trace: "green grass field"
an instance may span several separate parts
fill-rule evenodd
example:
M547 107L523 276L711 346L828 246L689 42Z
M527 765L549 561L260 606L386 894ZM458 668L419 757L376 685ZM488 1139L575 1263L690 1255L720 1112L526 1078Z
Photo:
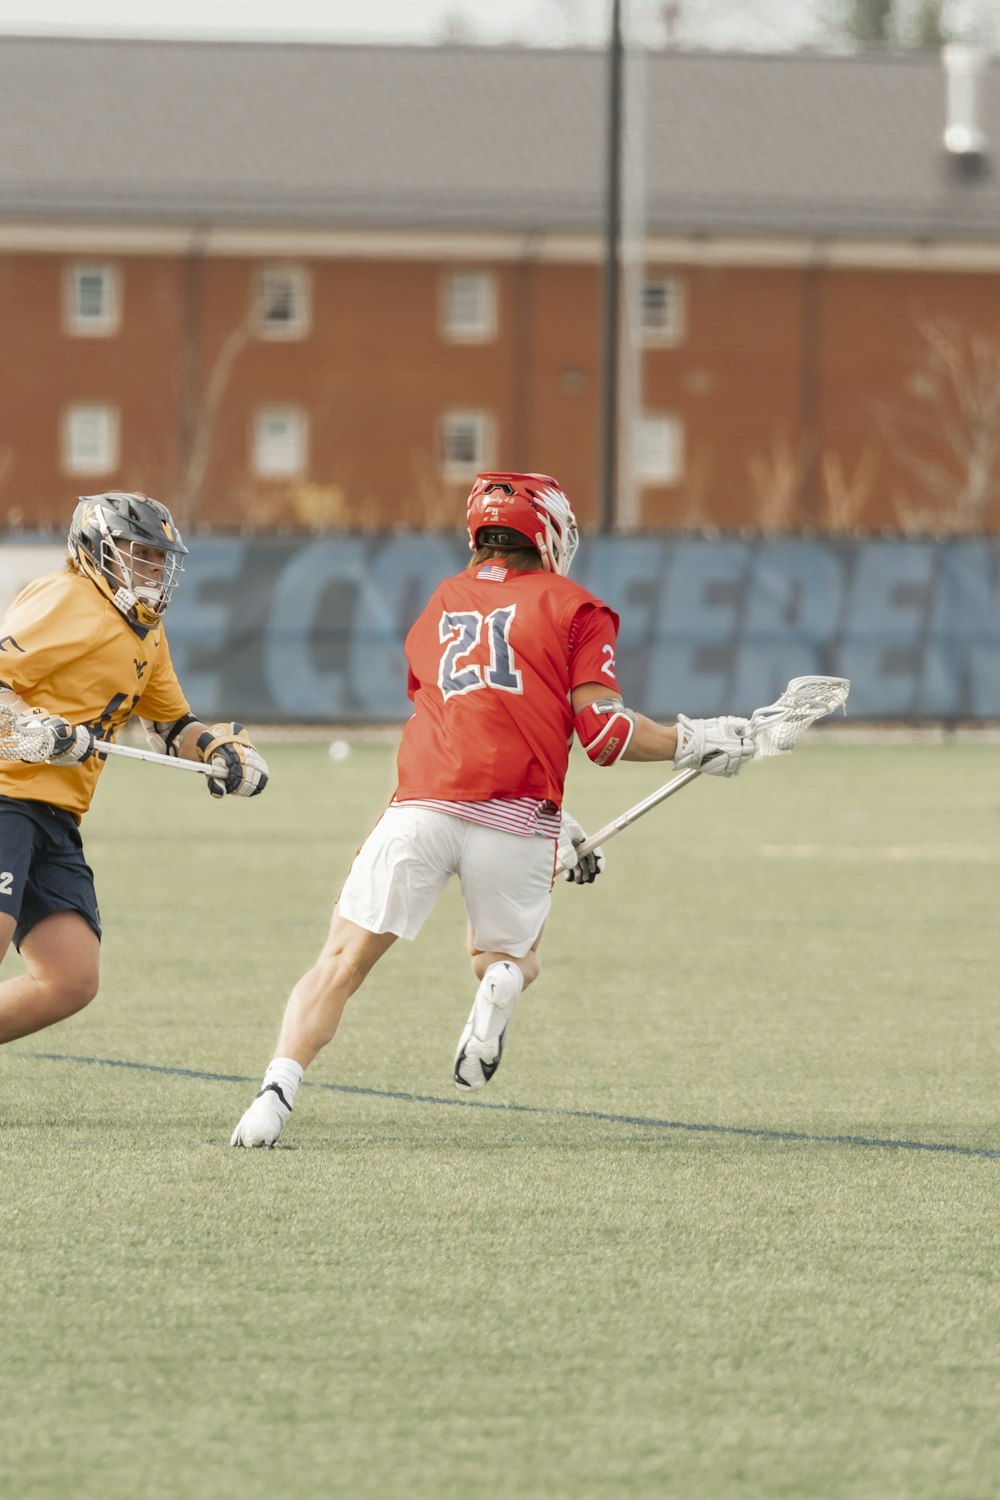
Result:
M228 1500L398 1497L445 1500L481 1491L505 1499L976 1500L997 1495L1000 1313L997 957L1000 868L1000 759L988 744L850 746L816 736L793 757L756 766L733 784L701 780L608 845L608 872L594 888L556 887L539 984L521 1001L500 1073L475 1102L458 1101L449 1074L472 994L458 894L451 890L416 944L398 944L349 1008L339 1037L311 1070L278 1151L234 1152L225 1144L268 1059L287 990L319 948L342 873L392 786L392 747L362 744L340 765L318 744L268 746L273 786L256 802L213 804L195 778L120 761L109 766L86 829L106 926L103 993L84 1014L0 1052L0 1495L26 1500ZM624 767L605 773L574 761L568 806L593 828L666 780L670 767Z

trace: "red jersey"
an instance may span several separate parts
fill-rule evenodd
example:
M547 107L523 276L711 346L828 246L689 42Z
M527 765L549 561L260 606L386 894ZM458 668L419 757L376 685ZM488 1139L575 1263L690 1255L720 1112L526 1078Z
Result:
M434 799L475 802L531 796L561 806L574 718L570 697L573 688L593 681L618 693L614 650L620 618L597 598L564 576L542 571L522 572L483 562L441 582L408 634L405 647L409 668L408 690L415 712L404 728L398 759L397 800Z

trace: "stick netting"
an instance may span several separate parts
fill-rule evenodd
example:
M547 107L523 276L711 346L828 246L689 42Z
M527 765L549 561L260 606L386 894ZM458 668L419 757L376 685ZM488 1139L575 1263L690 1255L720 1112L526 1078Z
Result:
M36 719L21 715L8 705L0 705L0 760L17 761L36 763L46 761L52 754L54 747L54 735L51 727Z

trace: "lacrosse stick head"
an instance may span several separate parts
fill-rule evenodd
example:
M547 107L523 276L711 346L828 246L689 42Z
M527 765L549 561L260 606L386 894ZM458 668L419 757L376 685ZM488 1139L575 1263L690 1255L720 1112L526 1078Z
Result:
M754 759L790 753L806 729L817 720L846 705L850 684L848 679L820 676L807 676L791 680L786 689L773 704L755 710L750 719L750 733L755 745Z
M44 723L41 718L20 714L8 704L0 704L0 760L36 763L47 761L55 749L55 735L51 726Z

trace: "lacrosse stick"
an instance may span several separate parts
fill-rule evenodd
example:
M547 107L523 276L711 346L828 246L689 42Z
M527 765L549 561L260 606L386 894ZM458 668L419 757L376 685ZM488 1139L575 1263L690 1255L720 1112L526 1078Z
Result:
M848 679L816 676L794 678L774 703L754 710L749 720L749 733L754 742L753 760L790 753L808 727L817 720L846 705L850 684ZM692 768L682 772L666 784L620 815L577 847L577 854L582 857L626 828L702 774L699 769Z
M11 760L37 764L47 762L54 747L53 730L40 719L19 714L10 704L0 704L0 760ZM176 758L143 749L129 747L102 740L95 740L95 749L103 756L110 754L147 761L218 778L220 770L206 763Z
M224 780L226 775L209 763L178 758L152 751L101 740L95 740L95 749L103 757L110 754L168 766Z

